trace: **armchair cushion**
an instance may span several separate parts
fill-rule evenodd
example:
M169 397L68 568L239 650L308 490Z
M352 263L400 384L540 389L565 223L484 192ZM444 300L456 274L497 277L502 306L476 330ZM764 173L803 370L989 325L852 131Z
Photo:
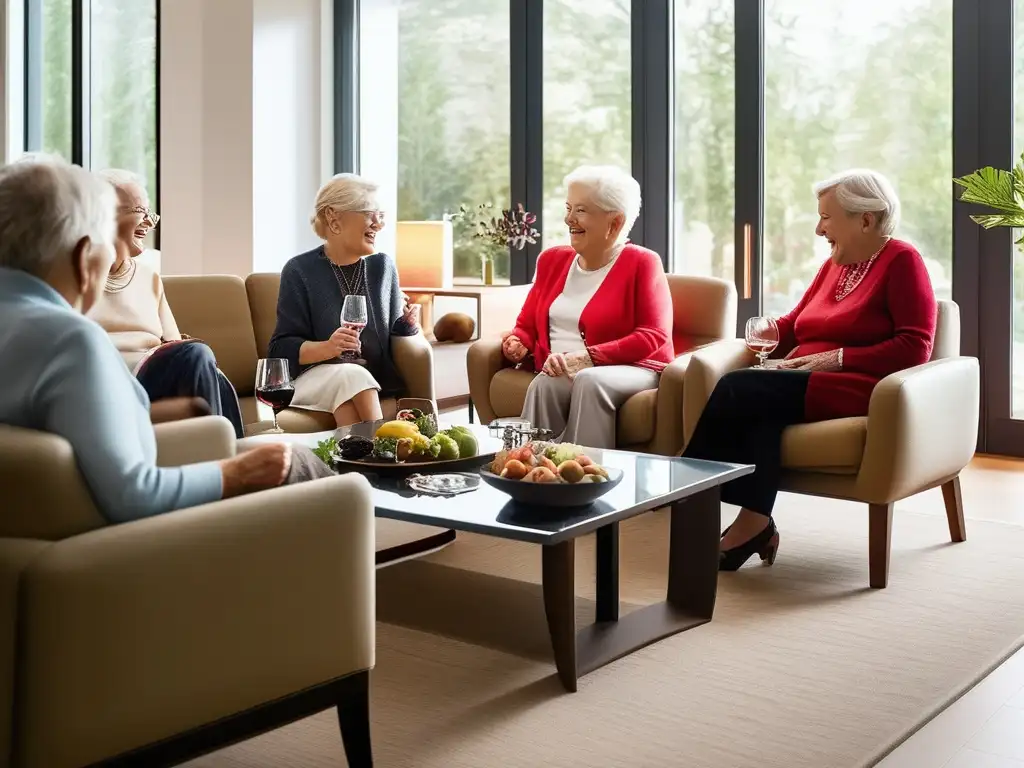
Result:
M854 417L797 425L787 428L782 434L782 465L784 469L811 471L830 474L855 475L860 468L867 436L867 417Z

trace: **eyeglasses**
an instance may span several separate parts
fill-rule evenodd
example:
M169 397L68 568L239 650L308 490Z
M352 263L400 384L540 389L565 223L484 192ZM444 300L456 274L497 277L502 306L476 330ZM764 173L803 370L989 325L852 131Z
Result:
M140 206L136 206L134 207L127 207L120 209L124 212L139 215L141 215L143 223L148 222L151 227L155 227L160 219L160 215L148 208Z
M385 211L379 210L370 210L354 211L352 212L361 214L373 223L383 224L385 220Z

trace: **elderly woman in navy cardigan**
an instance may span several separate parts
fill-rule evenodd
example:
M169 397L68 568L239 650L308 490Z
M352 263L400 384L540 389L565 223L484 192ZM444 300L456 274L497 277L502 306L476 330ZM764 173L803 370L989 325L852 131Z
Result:
M391 335L412 336L420 331L415 307L409 305L401 291L395 265L387 255L376 251L375 238L384 225L384 214L378 207L375 184L354 174L338 174L319 190L310 224L324 243L315 249L292 258L282 270L275 331L269 346L269 357L288 359L295 386L294 407L333 413L339 426L382 418L380 397L399 393L405 386L391 356ZM354 294L366 297L367 324L361 333L341 325L341 311L345 296ZM342 352L358 352L366 365L344 361Z

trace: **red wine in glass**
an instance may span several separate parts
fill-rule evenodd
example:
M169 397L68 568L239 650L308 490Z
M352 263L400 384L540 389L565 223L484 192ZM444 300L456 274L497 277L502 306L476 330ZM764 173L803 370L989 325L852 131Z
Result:
M255 391L257 399L273 409L273 428L267 433L283 433L277 422L278 413L289 406L294 396L294 386L290 376L288 361L284 359L262 359L258 361Z

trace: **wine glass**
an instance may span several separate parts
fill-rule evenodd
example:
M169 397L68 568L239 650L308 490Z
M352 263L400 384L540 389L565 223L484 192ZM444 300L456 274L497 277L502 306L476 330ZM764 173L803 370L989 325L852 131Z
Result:
M294 387L290 374L288 360L271 357L270 359L259 359L257 367L255 393L258 400L272 408L273 412L273 428L266 433L280 434L284 431L279 427L277 419L278 413L289 406L294 396Z
M749 318L746 324L745 333L746 346L757 355L759 362L757 368L765 368L765 361L768 357L779 345L779 332L777 324L774 318L762 316Z
M350 294L345 296L342 309L340 320L342 326L356 330L357 334L361 334L362 330L367 324L367 312L365 295ZM340 355L343 360L364 365L366 361L360 358L358 352L351 350L347 350Z

